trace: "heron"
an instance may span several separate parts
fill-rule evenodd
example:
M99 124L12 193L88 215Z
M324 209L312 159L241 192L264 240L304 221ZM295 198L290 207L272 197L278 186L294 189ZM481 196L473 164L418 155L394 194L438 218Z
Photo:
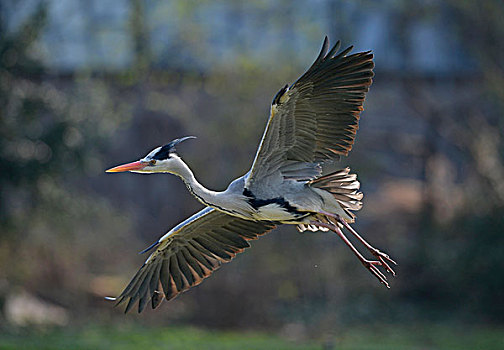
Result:
M110 168L106 172L167 173L180 177L191 194L206 207L170 230L144 251L151 253L127 286L115 300L117 305L127 301L126 313L138 302L138 313L142 312L149 301L154 310L164 299L169 300L201 282L224 263L228 262L250 245L248 241L256 239L282 224L296 225L299 231L332 231L338 235L366 268L389 289L386 273L396 275L391 266L397 264L387 254L373 247L351 226L356 217L353 212L361 209L363 196L357 176L347 168L324 174L324 168L348 154L353 146L366 93L372 83L374 63L371 51L350 54L353 46L340 51L340 40L329 50L329 41L326 35L319 54L308 70L291 85L284 85L273 98L267 125L249 171L244 175L232 181L224 191L213 191L200 184L190 168L177 153L176 147L182 142L195 137L190 136L177 139L155 148L140 160ZM347 231L375 257L371 260L364 257L347 237Z

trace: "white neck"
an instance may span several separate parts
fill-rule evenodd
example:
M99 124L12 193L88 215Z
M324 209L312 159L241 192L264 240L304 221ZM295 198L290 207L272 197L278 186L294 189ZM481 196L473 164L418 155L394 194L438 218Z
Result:
M193 173L186 163L181 158L176 155L173 155L172 163L170 165L170 169L166 171L179 176L184 182L191 193L202 203L207 206L213 207L221 211L229 213L229 214L247 219L251 217L250 215L253 209L242 194L243 189L237 188L230 189L233 184L232 182L226 191L220 192L210 190L206 188L197 181Z
M199 201L208 206L219 206L219 199L222 192L218 192L207 189L203 185L198 182L193 173L189 167L181 158L177 157L178 159L177 166L175 170L170 172L180 177L183 180L191 194L196 197Z

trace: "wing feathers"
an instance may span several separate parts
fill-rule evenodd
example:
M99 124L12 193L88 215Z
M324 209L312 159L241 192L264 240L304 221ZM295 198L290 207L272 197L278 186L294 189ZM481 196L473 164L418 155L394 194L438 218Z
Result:
M191 255L191 254L186 247L185 249L185 247L181 249L181 253L183 254L184 258L187 263L197 276L193 276L195 277L195 281L199 280L205 277L206 275L202 268L195 257Z
M160 277L160 281L165 295L167 296L169 295L171 290L170 281L169 263L169 259L162 259L161 264Z
M151 299L151 305L152 309L153 309L157 308L162 301L163 299L162 293L161 293L158 291L156 291L153 295Z
M329 41L327 36L325 36L321 50L315 61L312 65L308 71L309 72L313 69L324 60L324 58L329 47ZM338 41L335 46L336 47L337 45L339 50L340 41ZM332 51L331 49L331 53L334 49L334 47Z
M204 236L200 236L202 237L195 238L194 240L209 251L220 260L223 262L227 262L231 260L232 256L227 253L225 249L224 249L214 242Z
M170 256L170 274L175 284L177 290L183 290L184 286L184 282L182 278L182 276L178 263L177 259L175 254L174 254Z
M133 306L138 298L138 294L134 294L130 299L125 309L125 313L129 312L129 311Z
M149 292L151 296L153 295L157 292L160 282L159 283L160 275L160 271L162 264L156 264L155 269L154 267L154 272L151 278L149 286Z
M159 306L163 298L170 300L182 292L200 283L220 266L222 262L228 262L238 253L250 246L248 241L268 232L275 227L274 223L249 221L228 215L210 208L205 208L179 225L162 239L156 249L138 271L118 298L117 305L127 301L125 312L129 311L138 300L138 312L142 312L150 299L152 308Z
M182 252L179 252L176 256L180 270L187 283L189 287L195 284L196 280L196 278L194 277L189 264L185 258Z
M346 156L352 148L357 130L359 118L365 96L372 82L374 62L372 53L368 51L348 55L353 47L349 47L338 53L341 46L339 40L328 53L329 44L326 36L319 54L312 66L285 92L285 103L273 104L269 121L246 183L246 187L253 192L261 189L261 180L279 172L285 178L296 178L292 171L283 174L283 165L290 162L311 163L318 163L328 160L338 160L340 155ZM303 167L299 167L300 174L306 171Z
M188 242L190 243L186 247L193 257L203 266L208 270L210 271L219 267L220 263L218 260L211 258L211 252L207 251L202 247L200 245L200 249L193 244L193 242Z

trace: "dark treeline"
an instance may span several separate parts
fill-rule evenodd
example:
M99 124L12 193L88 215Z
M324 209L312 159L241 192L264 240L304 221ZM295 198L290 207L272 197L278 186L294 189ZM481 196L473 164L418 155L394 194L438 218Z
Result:
M504 281L502 251L504 244L504 117L504 46L504 8L500 1L472 2L384 2L382 8L371 2L322 1L323 10L300 11L306 3L299 1L244 6L228 0L220 3L172 1L169 7L132 0L103 18L93 5L84 15L87 59L50 50L57 42L54 3L42 2L28 13L14 1L1 4L0 41L0 303L4 324L18 322L10 304L22 297L42 301L61 313L52 322L77 324L89 319L120 322L125 317L102 297L117 294L146 257L135 254L200 207L177 178L168 175L104 174L106 167L137 159L156 146L181 136L194 135L199 138L183 144L179 150L205 186L219 190L248 170L268 116L270 100L281 86L294 81L313 60L326 32L332 40L343 39L343 45L355 43L358 50L371 49L376 52L376 76L367 99L354 149L341 166L350 165L359 175L365 198L356 226L372 243L390 253L399 263L389 291L375 281L333 234L323 233L298 234L293 227L284 227L253 243L251 248L202 284L154 312L127 317L143 323L188 323L212 327L281 328L290 323L316 333L346 324L412 322L502 323ZM101 39L108 45L115 41L112 33L123 33L111 58L108 49L98 50Z

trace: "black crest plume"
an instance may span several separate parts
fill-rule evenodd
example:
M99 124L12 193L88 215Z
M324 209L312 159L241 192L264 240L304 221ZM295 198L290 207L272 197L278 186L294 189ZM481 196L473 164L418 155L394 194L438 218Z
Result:
M189 136L177 139L176 139L161 147L161 148L152 158L152 159L161 160L169 158L171 153L175 153L177 151L176 150L175 146L179 143L188 139L192 139L197 138L194 136Z

